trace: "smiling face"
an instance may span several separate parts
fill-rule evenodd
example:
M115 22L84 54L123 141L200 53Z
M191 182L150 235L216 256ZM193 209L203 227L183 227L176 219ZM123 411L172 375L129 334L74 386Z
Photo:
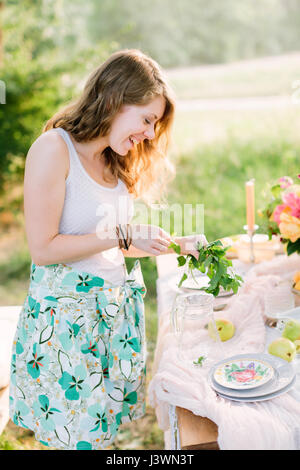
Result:
M166 102L165 98L162 96L156 96L151 102L146 105L124 105L114 119L112 123L111 129L108 137L109 145L114 151L120 155L125 155L136 145L140 142L146 139L152 140L155 136L154 124L161 119L164 113Z

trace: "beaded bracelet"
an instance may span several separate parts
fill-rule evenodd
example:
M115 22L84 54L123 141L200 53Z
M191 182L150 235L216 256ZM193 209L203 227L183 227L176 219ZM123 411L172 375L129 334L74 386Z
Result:
M116 226L116 233L118 238L119 246L120 249L125 248L125 247L124 243L123 238L120 237L120 231L119 226Z
M123 238L124 246L125 244L125 248L127 251L129 247L128 246L126 238L125 238L123 230L121 224L118 224L119 228L120 231ZM127 236L127 232L126 230L126 234Z
M125 227L122 227L119 223L117 227L116 225L116 231L119 241L119 247L120 249L124 248L124 249L128 250L130 245L131 245L132 239L132 228L130 224L126 224L126 238L124 234L125 232ZM121 236L120 238L120 234L121 232Z
M132 228L131 224L127 224L127 234L129 231L129 235L127 240L128 248L131 245L132 241Z

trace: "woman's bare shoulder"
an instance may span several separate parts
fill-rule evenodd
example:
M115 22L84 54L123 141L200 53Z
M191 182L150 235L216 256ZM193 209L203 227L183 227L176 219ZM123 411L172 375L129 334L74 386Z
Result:
M66 143L59 133L52 130L41 134L32 144L28 152L26 159L26 168L32 168L39 169L42 171L56 171L63 172L67 178L69 167L69 163L68 148Z

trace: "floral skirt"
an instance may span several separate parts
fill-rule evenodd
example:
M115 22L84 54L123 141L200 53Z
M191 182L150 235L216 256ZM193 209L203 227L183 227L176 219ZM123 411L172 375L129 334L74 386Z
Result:
M111 444L116 436L120 424L140 418L145 414L145 378L146 351L144 309L144 298L146 291L141 270L140 261L136 260L123 285L117 286L102 278L86 272L80 272L65 264L38 266L32 263L29 290L20 314L12 350L10 390L10 417L15 424L33 431L37 440L48 446L68 450L100 450Z

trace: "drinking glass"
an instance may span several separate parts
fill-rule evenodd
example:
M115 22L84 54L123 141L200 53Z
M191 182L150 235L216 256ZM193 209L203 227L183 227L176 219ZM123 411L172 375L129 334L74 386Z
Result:
M265 293L264 300L265 313L268 318L273 319L277 319L280 314L295 307L295 301L294 296L292 292L290 282L283 282L278 284L271 290Z

